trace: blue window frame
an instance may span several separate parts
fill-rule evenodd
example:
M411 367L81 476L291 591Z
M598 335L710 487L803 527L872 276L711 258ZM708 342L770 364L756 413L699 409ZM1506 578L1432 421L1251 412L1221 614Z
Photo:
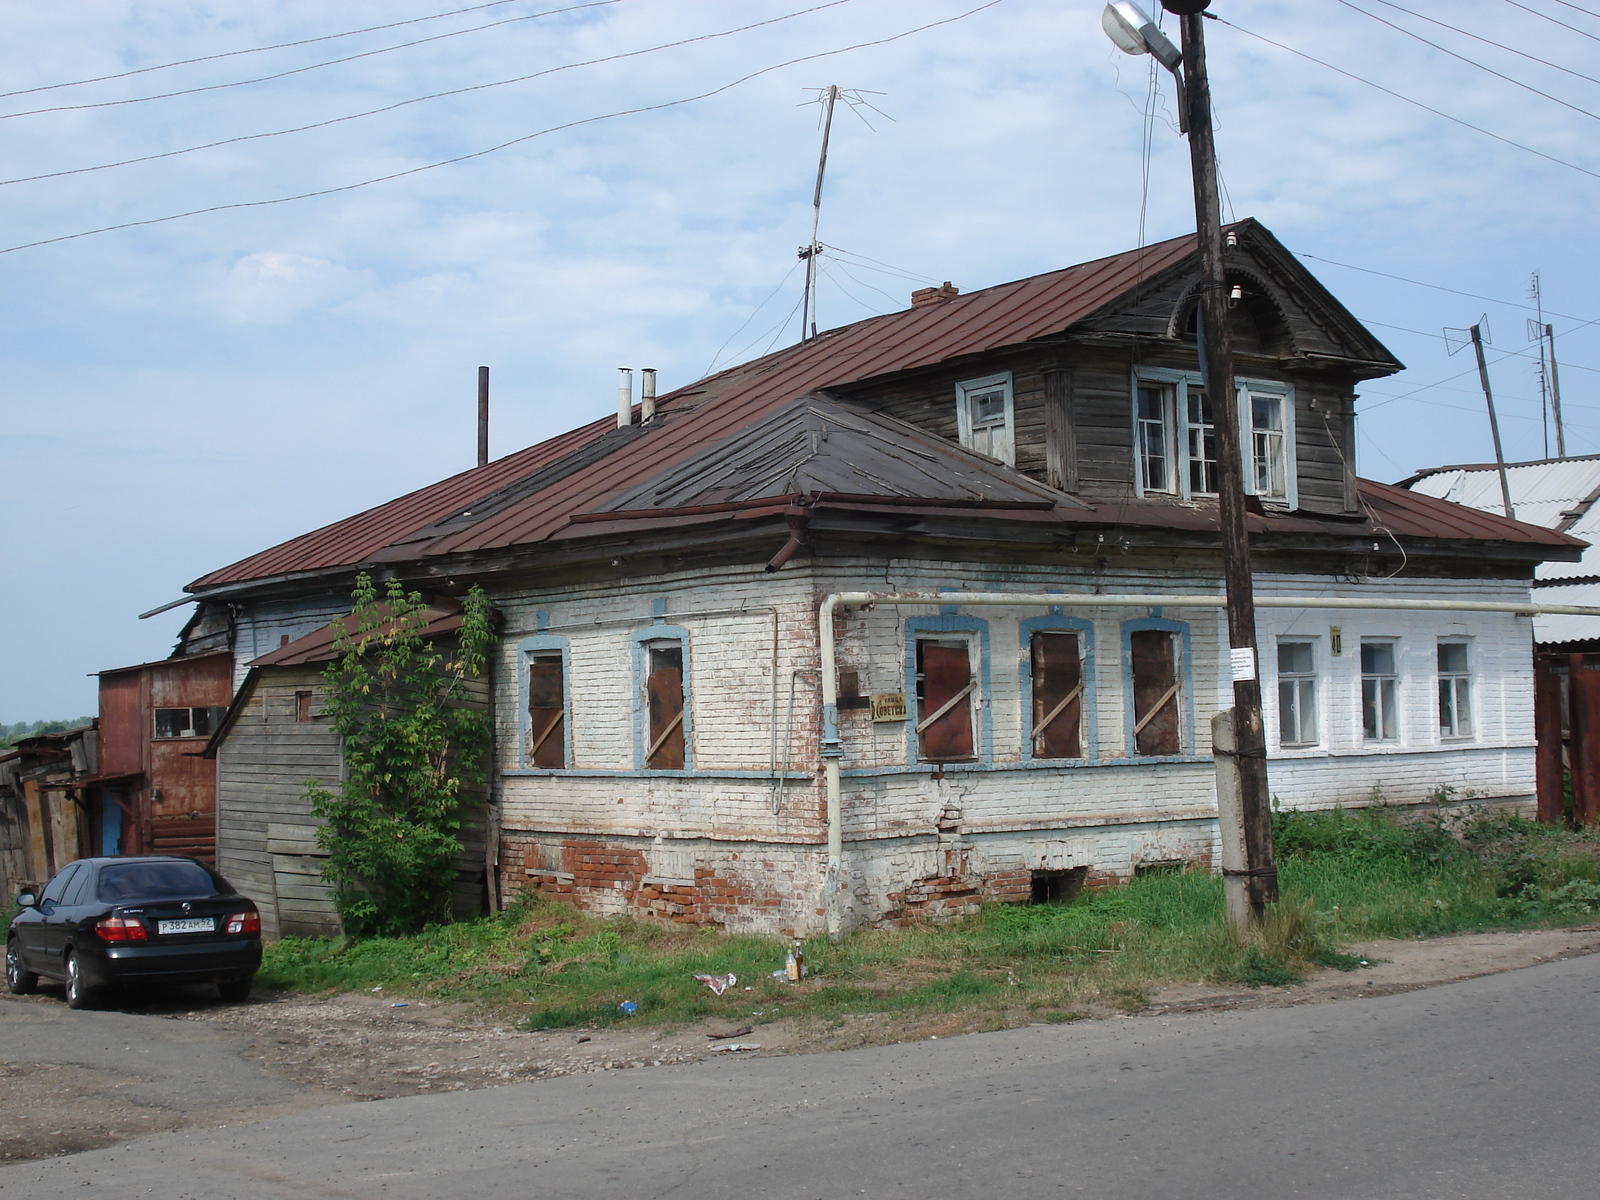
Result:
M688 629L658 622L632 635L635 687L634 740L634 765L637 770L691 771L693 758L690 652Z
M1194 722L1190 625L1158 616L1159 610L1152 610L1152 616L1125 621L1121 624L1121 646L1124 684L1125 754L1147 761L1181 758L1192 752ZM1164 632L1170 638L1171 666L1170 677L1156 676L1142 680L1136 697L1135 672L1135 647L1139 647L1149 664L1149 651L1160 644L1158 640L1134 635ZM1152 751L1150 730L1157 730L1170 717L1174 738L1168 746Z
M989 661L989 623L984 619L959 615L954 606L947 606L938 615L911 617L905 621L905 690L908 713L906 727L908 763L947 761L962 761L988 764L992 759L992 734L988 698L990 694ZM968 645L971 689L966 698L972 721L972 757L954 760L924 757L921 732L918 727L927 718L938 716L937 710L923 715L917 702L919 678L919 642L939 643L963 641Z
M541 633L518 642L519 767L526 769L564 769L573 767L569 645L567 638Z
M1094 626L1089 620L1064 616L1057 608L1045 616L1019 621L1020 649L1022 739L1024 761L1057 761L1070 758L1091 759L1095 758ZM1039 752L1051 749L1048 740L1041 746L1041 735L1048 732L1037 728L1041 721L1047 721L1058 707L1070 711L1069 696L1050 693L1047 703L1043 691L1035 686L1036 634L1063 634L1075 636L1077 640L1080 694L1076 697L1080 754L1072 756ZM1039 711L1043 702L1046 711Z

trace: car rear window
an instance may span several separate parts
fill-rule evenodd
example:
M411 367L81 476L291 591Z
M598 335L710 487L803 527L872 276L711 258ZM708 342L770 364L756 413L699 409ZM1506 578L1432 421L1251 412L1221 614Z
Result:
M99 896L103 902L205 897L218 894L216 879L203 867L193 862L171 861L107 865L100 869Z

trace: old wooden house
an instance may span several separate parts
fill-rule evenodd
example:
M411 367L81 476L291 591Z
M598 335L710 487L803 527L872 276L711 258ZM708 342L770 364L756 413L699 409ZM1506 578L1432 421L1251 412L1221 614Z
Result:
M268 936L314 936L338 933L340 924L323 872L327 854L317 843L318 824L305 793L310 781L334 789L343 777L342 743L324 708L326 666L337 657L334 624L329 624L248 662L243 682L204 751L214 763L222 796L218 830L218 868L233 885L257 903ZM482 796L471 797L456 888L455 909L462 916L482 912L488 896L485 814ZM446 646L460 623L461 604L441 596L422 611L422 637ZM488 706L487 684L480 680L464 684L471 704Z
M1199 269L1192 236L963 295L950 287L921 290L906 310L848 325L668 393L654 406L593 423L222 568L191 584L198 629L228 627L240 668L280 636L303 637L343 611L357 571L394 575L427 592L484 585L505 619L494 667L496 868L502 897L530 887L569 896L594 911L796 932L961 910L980 899L1046 899L1159 862L1211 863L1217 839L1209 718L1231 700L1222 616L1200 601L1221 592L1213 427L1218 404L1235 405L1242 425L1258 593L1307 599L1259 614L1274 794L1286 806L1427 801L1449 789L1491 803L1528 804L1535 790L1529 621L1508 614L1326 610L1316 598L1525 600L1538 563L1579 557L1580 539L1357 477L1352 419L1358 386L1401 365L1256 221L1229 227L1228 272L1238 359L1235 395L1210 397L1201 384L1194 328ZM261 754L243 754L222 780L224 856L234 818L262 807Z
M93 851L95 828L84 806L76 802L69 786L74 779L94 773L98 759L98 730L92 725L22 738L15 747L0 753L0 890L8 898L51 877L61 866Z

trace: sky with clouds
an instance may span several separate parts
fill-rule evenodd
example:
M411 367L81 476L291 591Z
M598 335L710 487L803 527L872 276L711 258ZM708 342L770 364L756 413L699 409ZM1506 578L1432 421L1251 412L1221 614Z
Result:
M477 365L493 368L495 457L613 409L616 365L658 367L664 390L793 339L818 138L814 89L837 82L876 106L841 112L834 131L822 225L821 323L828 327L905 305L911 288L948 279L967 291L1181 234L1193 226L1187 155L1161 68L1117 52L1099 30L1100 0L612 0L517 0L467 9L459 0L7 0L0 12L0 401L5 587L0 593L0 722L93 712L93 671L165 656L188 609L137 620L207 570L472 465ZM1600 0L1215 0L1207 31L1228 212L1263 220L1409 367L1362 389L1359 468L1391 481L1418 467L1493 455L1470 354L1448 355L1442 330L1489 317L1491 376L1511 457L1546 453L1536 352L1525 336L1530 273L1537 269L1558 342L1569 453L1600 453L1600 329L1592 214L1600 197Z

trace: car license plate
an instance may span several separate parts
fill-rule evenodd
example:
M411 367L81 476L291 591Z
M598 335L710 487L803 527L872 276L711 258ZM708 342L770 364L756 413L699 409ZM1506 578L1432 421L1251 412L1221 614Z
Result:
M161 935L206 932L213 932L215 928L215 917L160 920L158 924L158 931Z

